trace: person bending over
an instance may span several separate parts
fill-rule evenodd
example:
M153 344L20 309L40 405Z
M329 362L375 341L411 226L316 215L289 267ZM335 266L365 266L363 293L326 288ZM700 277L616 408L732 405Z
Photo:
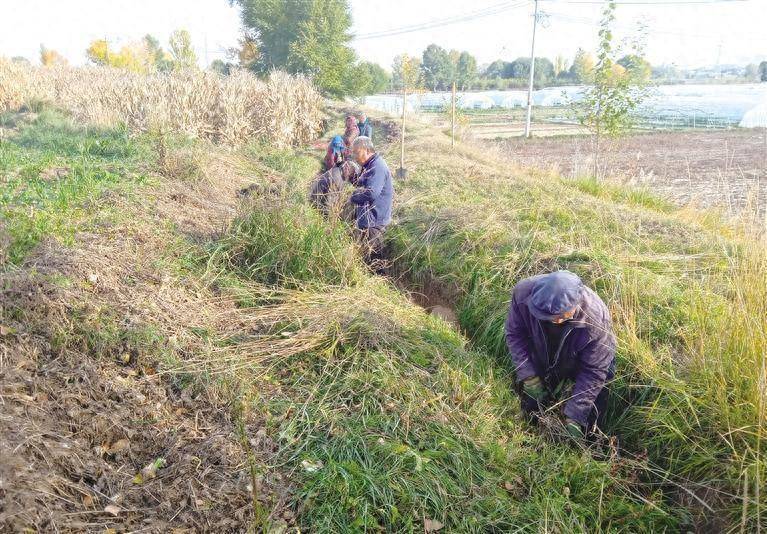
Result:
M571 437L581 438L602 423L608 397L607 385L614 378L616 341L608 308L596 293L584 285L578 276L568 271L558 271L524 279L515 285L505 327L506 342L515 369L518 392L523 413L533 421L562 394L562 390L569 381L575 382L571 390L563 396L565 425Z

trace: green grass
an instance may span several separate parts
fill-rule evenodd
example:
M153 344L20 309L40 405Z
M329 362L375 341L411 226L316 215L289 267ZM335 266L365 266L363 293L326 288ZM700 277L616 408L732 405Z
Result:
M456 295L461 322L471 341L412 304L387 281L366 273L346 227L328 222L307 206L306 191L320 155L254 146L245 150L262 183L278 184L276 190L250 202L217 243L193 243L169 226L154 226L167 235L165 256L153 259L158 271L175 279L205 283L222 307L205 322L166 326L144 322L127 326L113 309L67 303L68 322L52 330L52 345L120 359L126 353L157 368L177 386L205 390L231 408L253 475L282 475L302 530L314 532L423 531L426 519L444 523L443 532L674 532L690 526L723 526L697 517L701 508L680 486L707 497L698 484L735 494L710 502L732 526L739 524L738 482L745 471L753 488L763 480L763 422L756 428L759 353L763 355L764 267L748 242L714 232L717 222L691 222L650 196L591 185L509 176L504 165L463 146L453 155L447 140L415 127L409 181L397 184L397 224L388 233L399 265L417 283L442 285ZM618 325L620 374L611 415L611 426L635 452L648 447L651 462L585 450L558 435L530 428L521 422L501 330L510 288L522 275L563 266L580 273L611 305ZM71 243L77 232L110 215L115 225L128 224L101 203L110 192L127 193L146 180L140 169L155 163L152 139L127 137L120 129L100 131L76 128L62 115L44 111L32 124L14 123L20 130L0 146L4 218L12 238L10 259L17 264L45 237ZM249 446L253 420L265 427L275 455L260 457ZM765 505L752 499L745 508L744 526L751 529ZM67 167L69 173L51 182L40 177L51 166ZM253 514L254 528L270 526L263 509Z
M54 238L66 245L71 245L76 232L85 228L92 222L96 213L110 217L108 195L113 191L128 193L134 185L147 183L147 178L140 166L149 158L146 144L140 140L129 137L123 129L95 129L76 126L63 113L44 108L31 122L13 122L19 129L0 143L0 209L8 238L7 259L13 264L20 264L29 252L44 238Z
M647 193L584 181L564 181L504 174L501 163L462 146L451 152L448 139L416 127L409 145L411 177L398 188L397 224L390 233L395 256L413 280L425 286L442 284L455 294L461 323L476 344L503 362L508 358L503 338L503 324L513 284L525 276L561 268L575 271L605 299L612 311L619 340L617 377L610 427L632 451L648 450L656 478L685 487L676 491L686 497L687 488L709 502L713 512L691 503L706 514L698 523L712 529L743 524L748 529L765 522L766 492L754 493L765 480L764 402L765 356L767 349L767 262L762 241L741 235L709 216L679 212ZM748 476L749 500L742 504L743 479ZM389 148L394 158L398 146Z
M662 492L636 478L637 466L595 459L577 447L541 436L521 423L508 369L485 351L467 347L467 341L441 321L424 314L385 281L364 272L349 235L307 208L304 191L313 173L293 173L281 197L257 203L231 225L230 232L200 263L225 291L235 294L241 310L262 326L258 336L274 338L267 355L250 350L252 384L240 377L239 404L267 419L267 435L276 436L277 464L291 472L298 489L294 497L303 529L318 532L353 532L370 529L404 532L423 531L425 518L440 521L449 532L525 531L556 530L570 532L655 532L675 529L689 519L685 511L665 506ZM258 159L271 175L287 170L282 161L261 149ZM247 334L231 341L231 351L253 346L254 339ZM300 155L288 169L312 169L312 159Z

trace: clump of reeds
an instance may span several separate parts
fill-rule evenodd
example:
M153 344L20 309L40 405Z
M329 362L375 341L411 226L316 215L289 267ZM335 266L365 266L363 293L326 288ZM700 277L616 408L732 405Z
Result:
M123 123L132 130L144 132L154 128L234 146L257 139L267 139L273 145L279 147L293 146L308 142L320 132L322 98L308 78L274 72L264 81L243 70L224 77L212 72L196 70L168 73L140 74L122 70L100 67L31 67L0 58L0 111L14 110L32 102L51 102L71 112L75 119L92 124L107 125Z

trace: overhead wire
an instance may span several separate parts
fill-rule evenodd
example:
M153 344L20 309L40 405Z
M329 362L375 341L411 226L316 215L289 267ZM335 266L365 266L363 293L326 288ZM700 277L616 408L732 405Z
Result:
M493 5L482 9L449 17L442 18L411 25L358 35L354 37L355 41L382 38L411 33L464 22L468 22L490 16L521 7L531 2L531 0L516 0Z

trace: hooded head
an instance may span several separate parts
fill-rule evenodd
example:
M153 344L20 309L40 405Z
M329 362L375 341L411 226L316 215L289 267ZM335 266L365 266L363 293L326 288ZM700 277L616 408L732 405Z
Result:
M331 139L330 146L334 153L339 153L344 150L345 147L344 140L341 135L336 135Z
M562 270L545 275L539 278L532 290L528 302L528 307L532 315L541 321L552 321L559 319L562 315L577 309L581 303L584 285L578 276L568 271Z

